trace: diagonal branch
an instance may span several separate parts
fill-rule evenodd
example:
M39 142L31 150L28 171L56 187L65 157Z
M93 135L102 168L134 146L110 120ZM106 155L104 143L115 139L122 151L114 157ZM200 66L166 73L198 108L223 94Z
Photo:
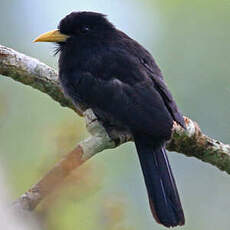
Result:
M7 76L15 80L39 90L47 94L62 105L70 108L74 110L79 114L85 117L88 130L91 135L89 138L79 143L75 149L69 153L48 172L41 180L14 202L15 207L17 207L21 210L32 210L69 175L72 171L97 153L109 148L114 148L121 144L132 140L132 136L128 133L126 133L116 130L111 130L108 134L90 109L83 111L75 108L71 102L64 97L59 84L56 71L50 67L40 62L36 59L32 58L6 47L0 45L0 74ZM230 146L210 138L202 133L197 123L185 117L187 130L183 130L179 125L174 124L172 137L167 146L168 151L175 151L191 157L192 156L209 163L230 174Z
M7 76L13 79L26 85L28 85L45 93L53 99L58 102L63 106L68 107L76 111L74 106L71 101L65 98L60 87L58 80L57 72L52 68L34 58L25 55L7 47L0 45L0 74Z

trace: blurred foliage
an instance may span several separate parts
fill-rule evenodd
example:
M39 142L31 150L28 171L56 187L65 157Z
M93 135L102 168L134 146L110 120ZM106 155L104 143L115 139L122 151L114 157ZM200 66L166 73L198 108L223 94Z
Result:
M52 0L48 1L40 0L31 1L27 0L15 1L1 0L0 15L0 44L5 45L35 57L52 66L56 67L57 58L52 56L52 44L33 44L32 40L41 33L55 28L59 20L69 12L75 10L90 10L105 13L116 26L126 32L150 50L162 70L166 80L177 102L184 114L199 122L202 129L209 135L229 144L230 136L230 107L227 102L230 95L230 45L230 2L226 0L196 0L192 1L176 0L172 1L148 0L139 1L133 0L122 1L102 0L76 1L72 0L59 2ZM72 229L99 230L164 229L154 222L150 213L144 184L134 147L130 143L113 150L104 151L74 172L55 194L48 197L37 209L37 215L46 230ZM4 77L0 77L0 158L3 163L12 192L12 199L16 198L34 183L52 167L63 155L74 147L79 141L87 136L83 120L72 111L61 107L47 96L39 92ZM170 159L180 192L187 222L183 229L217 229L227 230L230 226L229 218L230 202L229 195L230 189L229 176L211 166L194 159L169 153Z

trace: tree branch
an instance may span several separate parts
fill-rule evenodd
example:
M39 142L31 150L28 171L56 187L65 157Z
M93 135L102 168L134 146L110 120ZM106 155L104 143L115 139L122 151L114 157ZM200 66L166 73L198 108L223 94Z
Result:
M0 45L0 74L7 76L13 79L26 85L28 85L45 93L53 99L58 102L63 106L68 107L76 111L76 109L72 103L69 99L65 98L60 87L58 80L57 72L52 68L34 58L25 55L7 47ZM82 115L82 112L78 111L81 113L78 115Z
M84 111L80 109L76 109L70 101L64 97L59 84L56 71L50 67L38 61L38 60L17 52L11 49L0 45L0 74L7 76L15 80L39 90L47 94L62 105L70 108L74 110L79 114L85 116L88 131L91 134L89 138L80 142L74 150L68 154L59 162L36 184L14 202L14 206L21 210L32 210L65 179L74 169L78 167L84 162L99 152L109 148L114 148L121 144L132 140L131 134L116 130L112 130L107 133L102 125L98 121L91 109ZM173 129L172 137L167 146L168 151L175 151L191 157L192 156L209 163L230 174L230 146L210 138L202 133L197 123L185 117L187 130L185 130L175 123Z

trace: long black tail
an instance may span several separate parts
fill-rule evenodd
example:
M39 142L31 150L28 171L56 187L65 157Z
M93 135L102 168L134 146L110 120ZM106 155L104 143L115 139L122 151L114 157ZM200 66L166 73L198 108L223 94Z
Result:
M176 185L164 146L156 147L148 137L146 138L135 138L135 142L139 157L143 173L148 194L149 198L149 201L152 213L157 222L167 227L171 227L179 225L184 225L185 222L184 215Z

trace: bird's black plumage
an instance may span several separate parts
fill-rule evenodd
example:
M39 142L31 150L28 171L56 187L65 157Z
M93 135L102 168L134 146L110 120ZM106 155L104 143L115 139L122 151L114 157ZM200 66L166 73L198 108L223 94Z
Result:
M59 75L60 81L66 95L72 99L76 106L81 103L92 109L106 128L110 125L129 130L133 134L143 172L147 189L152 212L158 222L168 227L180 225L184 225L184 216L175 182L170 168L165 150L165 143L170 138L173 122L175 121L185 128L183 117L179 111L173 98L164 81L160 70L149 52L142 47L142 46L122 32L118 30L108 21L104 15L92 12L73 12L62 19L59 25L60 32L70 36L65 42L58 43L60 48L59 69Z

